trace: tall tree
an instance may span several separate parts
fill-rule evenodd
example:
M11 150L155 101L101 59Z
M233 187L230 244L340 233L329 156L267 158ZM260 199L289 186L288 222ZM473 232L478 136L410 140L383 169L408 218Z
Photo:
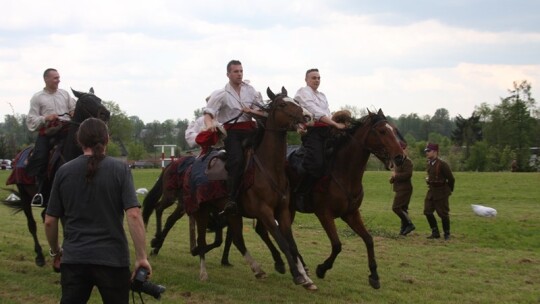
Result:
M464 156L466 160L470 155L470 147L476 142L482 140L482 128L480 122L480 115L476 115L474 111L471 116L466 119L459 114L455 119L456 128L452 132L451 138L453 143L459 146L465 146L465 154Z
M108 125L109 131L113 139L113 140L117 140L125 143L129 143L133 140L132 135L133 131L133 127L132 123L125 113L126 112L122 111L119 105L112 101L105 101L103 102L107 109L111 112L111 116Z
M495 106L491 114L491 120L486 126L486 139L492 145L494 145L501 149L507 145L516 152L516 158L518 165L518 170L528 170L528 163L530 155L530 149L531 144L537 141L538 134L535 132L536 128L537 122L531 115L535 110L535 101L531 94L531 84L526 81L522 81L521 83L513 82L513 89L509 90L509 96L501 99L501 103Z

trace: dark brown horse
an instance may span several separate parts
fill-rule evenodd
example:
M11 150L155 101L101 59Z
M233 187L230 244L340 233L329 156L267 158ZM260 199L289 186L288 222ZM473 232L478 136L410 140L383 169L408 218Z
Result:
M78 98L73 116L70 122L66 122L64 132L67 132L65 139L58 143L54 150L58 149L59 153L53 153L49 164L48 179L45 183L43 191L44 197L44 201L48 202L48 196L54 175L59 166L68 161L73 159L82 154L82 150L78 145L76 141L76 133L81 122L90 117L96 117L105 121L109 121L110 113L102 103L100 98L95 95L92 87L89 93L85 93L73 90L74 95ZM27 176L24 170L24 164L15 164L12 172L6 184L16 184L17 190L11 189L6 189L17 195L21 199L17 200L3 200L2 203L16 210L15 213L23 211L27 219L27 224L34 241L34 250L36 254L35 263L39 266L45 266L45 260L37 236L37 226L33 216L31 203L32 197L37 193L37 187L34 179ZM15 157L18 161L26 150L24 150ZM43 220L45 210L44 208L41 214Z
M307 275L301 262L291 228L291 216L289 206L289 184L285 172L286 132L299 123L305 122L303 110L292 98L288 97L286 91L283 87L281 93L276 95L268 88L267 93L271 101L265 110L268 114L259 128L260 136L253 149L247 151L247 162L252 162L253 174L252 185L241 193L239 201L241 215L228 215L227 220L229 228L232 232L233 243L241 253L258 279L266 275L258 263L254 260L246 249L242 233L242 216L249 218L256 218L272 236L285 256L295 283L303 286L307 289L312 290L318 289ZM198 210L193 213L197 226L197 247L193 249L193 253L197 253L200 258L200 279L205 281L208 277L205 261L205 253L207 252L206 233L210 211L214 209L223 210L227 197L201 203Z
M300 211L306 213L315 213L331 242L331 254L322 264L317 265L316 273L319 278L324 278L327 271L331 269L335 260L343 248L336 229L335 219L340 218L348 224L354 232L360 236L366 245L368 256L368 265L370 270L369 281L370 285L376 289L380 288L380 284L375 257L373 239L365 227L360 214L359 208L362 202L364 193L362 183L363 175L371 153L382 161L386 167L402 164L405 156L399 142L404 140L398 130L387 121L382 111L380 109L378 113L370 113L361 119L351 121L351 127L334 144L335 151L331 158L328 175L321 179L315 187L310 198L310 211ZM294 189L301 179L295 170L290 165L287 169L287 174L291 183L291 189ZM300 212L295 204L294 193L291 193L291 212L293 220L295 212ZM266 238L264 229L256 229L262 238ZM269 247L274 258L280 253ZM229 254L224 252L224 256Z

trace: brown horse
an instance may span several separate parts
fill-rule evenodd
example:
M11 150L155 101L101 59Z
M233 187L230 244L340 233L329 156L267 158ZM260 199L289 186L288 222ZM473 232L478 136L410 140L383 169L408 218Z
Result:
M295 204L294 193L291 193L291 212L293 220L295 212L314 213L319 220L331 242L331 255L322 263L317 266L316 273L319 278L323 278L328 270L332 268L334 262L343 247L336 229L335 219L340 218L348 224L354 232L360 236L366 245L368 256L368 265L370 270L369 281L370 285L376 289L380 288L380 284L375 257L373 239L363 223L359 210L364 194L362 183L363 176L370 154L373 154L383 162L387 168L394 165L402 165L405 156L399 142L404 140L399 131L387 121L382 111L380 109L378 113L370 113L361 119L351 121L351 127L334 144L334 152L331 157L328 174L316 184L309 200L311 203L309 211L300 211ZM291 189L295 189L296 185L300 182L300 177L291 165L287 169L287 174L291 183ZM262 238L266 238L264 229L256 229ZM269 247L274 258L280 253ZM291 164L295 158L294 152L290 158ZM228 240L226 240L225 248L228 248ZM223 252L224 257L229 253Z
M241 192L239 202L241 214L227 216L228 227L232 232L233 243L250 266L256 277L260 278L266 275L258 263L254 260L246 249L242 233L242 217L255 218L260 222L272 236L286 257L294 282L310 290L318 289L307 275L301 262L291 228L291 217L289 205L289 184L285 173L286 132L299 123L305 122L303 110L296 101L287 96L287 92L283 87L281 93L276 95L268 88L267 93L271 101L265 109L268 115L260 125L259 132L259 142L255 144L254 148L247 151L247 161L251 162L253 170L252 186ZM208 277L205 264L206 242L206 232L210 211L214 209L223 210L227 197L201 203L198 210L193 213L197 226L197 247L191 251L198 254L200 258L200 279L205 281Z
M110 113L101 102L101 99L94 94L93 88L91 88L89 93L85 93L73 90L74 95L78 98L73 116L70 122L65 122L67 130L59 132L67 132L66 138L59 143L53 151L58 151L61 153L53 153L49 163L48 178L43 187L44 201L48 202L48 196L54 175L59 166L68 161L73 159L82 154L82 150L78 145L76 141L76 133L81 122L90 117L96 117L105 121L109 121ZM17 195L21 199L17 200L3 200L2 203L16 210L15 213L23 211L27 219L27 225L34 241L34 250L36 254L35 263L40 267L45 265L45 261L43 253L37 237L37 226L33 216L31 203L32 197L36 194L37 190L34 178L28 176L24 170L25 163L17 161L6 183L7 185L16 184L17 190L7 189ZM26 157L29 151L25 149L16 156L16 160L20 160L24 153ZM41 213L42 220L44 217L45 208Z

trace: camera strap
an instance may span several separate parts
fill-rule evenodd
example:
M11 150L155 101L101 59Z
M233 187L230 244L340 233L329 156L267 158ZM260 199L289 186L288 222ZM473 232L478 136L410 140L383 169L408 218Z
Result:
M132 294L132 300L133 304L135 304L135 291L132 290L131 292ZM142 304L144 304L144 302L141 292L137 292L141 301Z

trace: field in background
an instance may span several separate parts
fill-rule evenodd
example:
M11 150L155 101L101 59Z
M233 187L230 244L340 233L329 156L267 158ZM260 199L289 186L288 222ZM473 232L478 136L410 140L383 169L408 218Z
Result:
M255 259L260 262L269 276L263 280L256 280L236 249L231 250L231 260L235 267L225 268L219 265L222 247L207 254L207 265L210 277L208 282L198 282L198 258L189 255L187 219L181 219L171 232L158 256L150 259L155 272L152 281L167 286L161 302L144 295L145 303L536 303L540 302L540 173L456 173L456 192L451 196L452 241L427 240L428 226L422 214L423 199L426 189L423 172L414 172L414 190L410 213L417 230L407 237L398 237L399 219L390 211L393 193L388 182L389 172L366 172L364 179L365 197L361 209L366 225L375 237L376 254L381 278L381 289L373 290L367 283L368 272L365 245L344 223L336 222L344 248L334 266L323 280L315 277L314 268L328 256L330 249L326 235L313 215L299 214L293 227L296 240L302 253L312 272L312 278L320 289L312 294L293 284L289 274L283 275L276 273L269 253L254 232L251 220L246 219L244 229L247 246ZM57 303L60 296L59 275L52 272L50 265L40 268L34 265L33 246L23 213L12 215L12 211L4 206L0 207L0 303ZM133 170L136 188L151 188L159 173L159 169ZM474 215L469 204L480 204L496 208L499 214L494 218L484 218ZM146 234L148 244L155 230L153 217ZM40 224L40 240L45 252L49 249ZM0 170L0 183L4 183L9 172ZM90 303L102 303L96 290ZM5 198L8 193L0 189L0 197ZM34 209L34 214L37 218L41 209Z

